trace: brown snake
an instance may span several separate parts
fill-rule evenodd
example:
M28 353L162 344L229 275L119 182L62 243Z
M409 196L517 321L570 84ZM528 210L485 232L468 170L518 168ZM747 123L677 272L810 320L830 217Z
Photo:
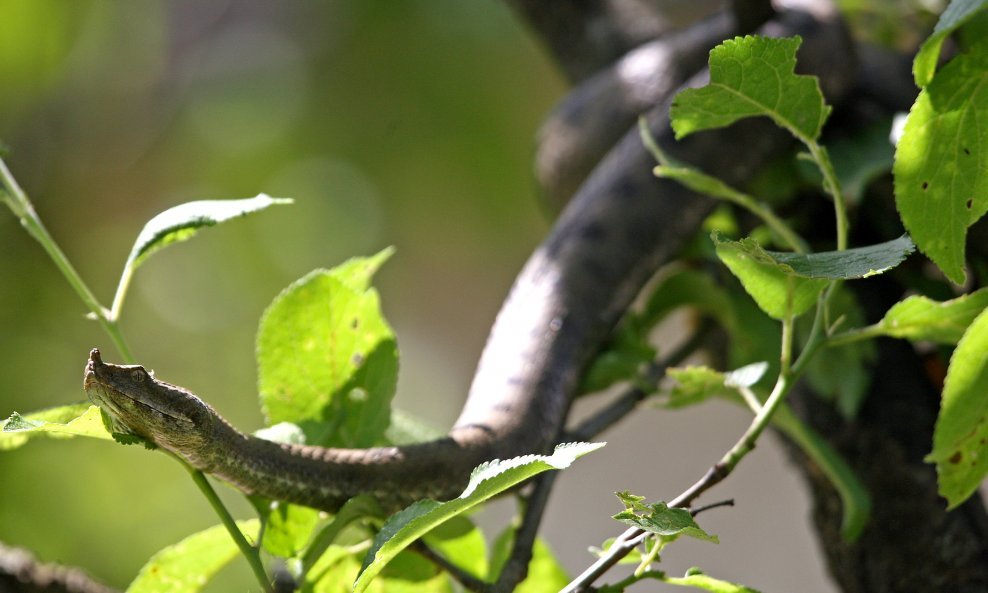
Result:
M580 374L651 274L679 251L714 205L712 200L694 194L677 183L651 176L652 161L633 130L618 143L580 188L547 237L525 265L500 312L482 356L466 405L446 438L410 446L346 449L279 444L240 433L190 391L155 379L141 366L105 364L95 348L86 367L84 384L91 400L107 412L119 430L144 437L203 471L222 478L243 491L332 511L352 496L368 492L391 510L421 497L453 498L462 490L473 468L484 461L546 451L559 437ZM750 121L674 143L667 119L668 104L664 101L649 114L650 127L661 145L678 160L705 164L729 184L741 185L773 156L789 145L789 138L764 121ZM829 97L840 97L849 85L851 55L834 55L850 48L839 25L817 21L804 13L787 13L766 26L768 35L802 34L801 69L818 75ZM704 73L690 83L705 83Z

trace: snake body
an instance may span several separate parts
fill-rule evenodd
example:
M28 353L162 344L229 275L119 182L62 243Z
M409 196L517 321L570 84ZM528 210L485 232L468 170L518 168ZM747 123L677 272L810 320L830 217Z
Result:
M372 493L384 507L392 510L419 498L449 499L461 493L472 469L483 461L545 451L557 441L582 371L649 277L661 264L670 260L693 234L714 204L673 181L652 177L652 162L634 129L613 148L572 199L549 234L526 263L499 314L480 361L465 407L446 438L410 446L346 449L279 444L240 433L191 391L156 379L141 366L106 364L94 349L86 366L84 385L91 400L107 412L120 431L142 436L201 470L224 479L245 492L332 511L355 494ZM739 186L791 140L765 121L751 121L675 143L669 128L667 101L649 113L650 128L664 149L679 160L716 166L721 179ZM835 56L835 48L846 48L841 27L799 13L789 13L772 24L772 34L804 36L800 57L802 68L820 75L826 92L837 96L847 88L848 56ZM695 86L706 82L703 73L689 83Z

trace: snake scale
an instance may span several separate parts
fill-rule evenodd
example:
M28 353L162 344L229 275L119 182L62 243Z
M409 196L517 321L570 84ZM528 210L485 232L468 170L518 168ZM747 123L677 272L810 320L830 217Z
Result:
M581 373L646 281L690 239L714 204L673 181L653 178L651 161L633 128L613 147L577 191L546 238L525 264L500 312L479 363L464 409L446 438L407 446L348 449L279 444L240 433L191 391L156 379L141 366L106 364L94 348L85 369L84 386L91 400L108 413L118 431L136 434L243 491L331 511L339 508L349 497L364 493L374 495L385 508L394 509L422 497L446 499L459 495L475 466L490 459L546 452L559 438ZM751 120L675 142L668 124L668 98L648 112L649 126L662 147L677 159L706 166L730 184L741 185L763 165L791 143L789 137L765 121ZM850 88L849 45L839 24L800 12L786 12L767 24L762 33L778 36L800 34L804 40L800 55L801 70L819 75L825 94L834 99ZM686 83L695 86L707 82L703 72Z

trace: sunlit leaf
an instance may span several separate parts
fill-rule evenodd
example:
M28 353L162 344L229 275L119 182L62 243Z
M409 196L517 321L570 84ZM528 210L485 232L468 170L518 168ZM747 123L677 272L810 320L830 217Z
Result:
M526 578L514 589L513 593L540 593L548 591L559 591L568 583L570 579L549 547L541 538L537 538L532 549L532 557L528 565ZM495 581L509 557L514 538L514 530L509 527L496 538L492 551L491 570L488 580Z
M932 452L927 457L927 461L936 463L940 494L947 499L949 508L956 507L974 493L988 472L988 371L988 308L980 313L966 330L951 357L943 389L940 412L935 426Z
M21 446L33 437L41 435L63 438L81 436L109 440L113 439L112 434L105 428L99 408L86 402L48 409L24 415L14 413L0 424L0 450L14 449Z
M236 545L225 528L221 524L192 535L173 545L166 547L157 553L147 562L127 589L126 593L192 593L202 590L219 570L237 556L238 550ZM256 537L260 521L254 520L237 522L238 528L250 538Z
M261 194L253 198L226 200L207 200L188 202L168 209L155 216L145 224L133 246L126 265L129 268L137 268L154 252L172 243L188 240L202 228L212 226L262 210L274 205L292 203L291 199L270 197L265 194Z
M988 0L952 0L948 6L941 15L932 33L923 44L914 59L913 68L914 79L917 86L921 88L927 86L934 77L942 46L945 39L966 22L978 12L988 6Z
M919 248L955 283L962 284L966 276L964 268L967 229L988 211L988 142L983 122L988 120L988 41L983 41L952 60L919 95L911 110L897 146L894 169L896 204L904 224Z
M915 341L931 341L944 344L956 344L973 321L988 305L988 288L983 288L971 293L948 301L938 302L922 296L911 296L891 307L879 323L883 333L888 336Z
M618 492L617 496L625 506L625 510L613 516L616 520L662 537L666 539L673 539L683 535L697 539L718 543L717 536L706 533L696 522L688 510L680 508L671 508L664 502L648 504L644 502L644 497L633 495L627 492Z
M774 319L783 319L791 315L796 316L801 315L815 305L818 296L827 284L827 280L807 278L800 275L790 266L779 262L763 249L753 239L743 239L738 242L721 239L715 232L711 237L715 245L717 255L739 280L745 289L763 311Z
M759 593L759 591L744 586L708 576L700 571L696 568L691 568L684 577L663 577L663 581L670 584L691 587L714 593Z
M674 100L670 114L677 139L700 130L727 126L742 118L757 116L767 116L800 139L813 141L817 138L830 110L825 103L816 77L794 74L796 52L802 41L800 37L778 38L747 36L725 41L710 52L710 83L703 88L682 90Z
M376 575L400 552L438 525L469 510L484 501L539 473L549 470L566 468L576 459L603 446L603 443L572 443L557 446L552 456L528 455L502 461L497 460L478 466L473 472L469 482L463 493L456 499L441 503L428 499L419 501L391 516L382 527L365 559L363 568L354 585L354 593L359 593L367 588Z
M316 270L285 289L266 310L258 330L257 353L261 404L269 423L291 422L301 426L309 445L364 447L381 443L390 418L390 403L396 389L398 356L393 332L383 317L376 290L365 288L367 275L381 262L380 256L366 260L351 260L335 270Z

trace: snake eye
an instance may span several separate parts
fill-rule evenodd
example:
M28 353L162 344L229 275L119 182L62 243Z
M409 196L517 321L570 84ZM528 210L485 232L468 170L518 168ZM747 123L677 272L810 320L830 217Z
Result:
M141 369L135 369L131 371L131 378L136 382L142 382L148 377L145 371Z

